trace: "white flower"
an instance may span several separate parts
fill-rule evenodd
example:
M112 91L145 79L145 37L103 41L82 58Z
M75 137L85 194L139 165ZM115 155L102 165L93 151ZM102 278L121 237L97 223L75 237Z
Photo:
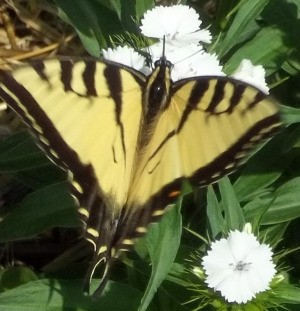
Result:
M252 64L250 60L245 59L243 60L242 60L239 66L233 74L232 77L239 80L243 81L249 84L254 86L259 89L263 92L267 94L269 94L269 89L266 83L265 78L265 70L261 65L255 66Z
M269 289L269 284L276 272L274 263L272 261L272 257L273 253L268 245L259 243L257 239L253 234L245 232L235 231L231 231L227 239L224 238L211 244L211 249L203 259L203 268L207 276L205 281L209 287L220 292L223 297L229 302L245 303L255 297L257 293L264 291Z
M171 77L174 82L181 79L198 76L224 76L224 73L222 71L222 67L219 62L215 54L210 54L206 52L198 45L194 44L190 44L185 46L179 47L174 47L173 45L166 43L165 46L165 55L167 59L171 62L173 66L171 72ZM148 50L150 52L151 58L154 62L159 59L162 55L163 47L163 43L158 43L149 47Z
M141 71L142 71L145 66L145 58L130 47L126 46L122 47L123 46L118 46L117 48L113 49L109 48L106 50L102 49L103 55L103 57L107 60L119 63L135 69Z
M200 41L206 43L210 43L212 38L210 32L207 30L200 30L201 20L199 20L199 16L194 9L184 5L175 5L169 7L159 6L147 11L141 21L142 24L140 28L143 34L149 37L163 39L164 35L166 42L170 42L174 45L179 46L185 45L191 43L197 43Z

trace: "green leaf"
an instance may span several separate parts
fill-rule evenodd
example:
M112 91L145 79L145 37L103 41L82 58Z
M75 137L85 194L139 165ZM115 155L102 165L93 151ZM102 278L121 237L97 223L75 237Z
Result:
M174 263L173 262L172 267L169 273L166 277L166 281L167 280L182 286L184 287L188 287L190 284L188 280L186 280L186 268L184 265L176 263ZM187 258L185 255L185 259Z
M121 2L123 1L119 0L110 0L109 2L112 7L114 10L118 15L119 19L121 19Z
M286 223L276 224L278 225L269 226L265 229L261 230L260 228L259 233L259 235L264 238L266 243L271 245L274 249L278 243L282 241L283 237L284 234L287 228L288 228L289 222L284 222Z
M295 51L294 49L289 57L282 66L282 69L286 71L289 75L293 76L298 75L298 74L300 71L300 55L299 51Z
M131 34L135 34L140 35L139 25L138 24L143 14L149 9L155 6L155 2L152 0L143 0L135 1L121 0L114 1L116 0L111 0L111 2L116 11L118 15L124 30L131 33Z
M117 33L119 34L123 30L117 14L106 6L96 1L73 1L71 2L63 0L54 0L60 9L61 17L72 25L77 32L83 44L89 53L95 57L99 57L101 49L106 47L110 36Z
M273 300L280 304L284 303L287 304L300 304L300 288L296 287L291 284L283 283L283 282L279 284L278 284L275 289L275 295L276 296L271 299Z
M258 30L255 26L253 21L262 11L267 4L269 0L254 0L250 1L244 1L238 11L234 18L234 19L223 40L219 42L216 50L219 57L221 58L233 48L237 44L248 39L253 33ZM248 30L251 29L251 31Z
M221 195L222 203L223 208L225 213L225 221L227 225L227 230L236 230L234 229L242 230L245 224L245 222L244 215L236 195L232 186L227 176L224 176L218 183Z
M299 0L291 0L287 1L277 0L271 0L265 10L262 13L262 18L268 25L273 26L283 31L285 35L285 45L287 45L291 48L296 48L294 49L299 50L300 46L299 38L300 34L299 19L300 5Z
M29 283L27 282L38 280L37 276L30 268L26 267L12 267L10 268L9 268L2 274L0 283L1 287L5 290L11 289L21 285L24 284Z
M283 118L283 122L288 125L288 124L299 123L300 123L300 109L295 108L282 105L281 108L282 116Z
M38 148L35 142L28 132L24 132L11 136L4 140L0 141L0 172L10 173L17 179L30 188L34 188L35 189L43 187L47 185L65 181L67 177L66 172L51 162L40 148Z
M135 5L136 7L136 13L138 18L142 18L140 17L148 10L154 7L155 5L155 1L153 0L143 0L141 1L136 1ZM125 0L125 2L128 2L128 0Z
M170 270L175 259L180 243L182 227L182 223L180 211L180 207L182 199L180 199L176 205L169 212L165 214L162 220L158 223L152 225L148 232L146 237L144 238L150 255L152 266L151 276L140 305L139 311L145 311L149 305L161 283L163 282Z
M69 188L67 183L59 183L39 190L29 195L21 202L19 206L12 210L0 223L0 241L9 241L32 237L51 227L74 227L80 225L75 205L69 193Z
M266 188L279 178L284 170L294 158L288 151L294 143L287 144L287 139L291 134L291 130L287 129L269 141L248 160L239 177L234 184L234 190L240 202L250 200L260 196L266 192Z
M210 184L208 187L207 196L207 214L209 225L211 232L211 237L214 238L221 232L225 232L226 228L225 221L222 215L222 208L220 204L219 203L213 188Z
M233 21L229 19L232 14L235 14L239 7L239 3L243 2L242 1L230 0L227 1L220 1L216 7L217 10L216 10L214 18L215 20L216 25L220 26L221 29L225 29L228 24L232 22Z
M255 202L248 204L244 207L245 217L250 220L256 217L260 214L266 210L266 211L262 217L261 224L267 225L268 224L278 224L295 219L300 217L300 177L297 177L288 181L276 190L273 195L261 200L259 204L252 204Z
M67 173L57 166L53 164L39 167L25 170L21 170L13 174L14 177L30 188L36 189L40 189L53 184L64 182L67 180Z
M11 136L5 139L0 141L0 171L4 172L8 172L12 173L20 170L24 170L49 165L50 161L36 144L30 135L26 132L22 132Z
M266 76L272 73L278 69L288 57L290 51L290 47L285 44L285 34L280 29L273 27L266 27L261 29L255 37L251 40L238 49L227 62L228 70L230 72L238 67L238 66L243 59L250 59L254 65L262 65L266 70ZM272 44L266 44L266 42L272 42Z
M120 18L123 28L124 29L132 34L140 34L140 32L136 23L138 18L137 15L136 9L136 5L135 1L122 1L121 13Z
M11 311L57 311L61 310L78 311L105 311L109 310L120 311L137 310L142 294L137 290L120 283L110 282L109 281L102 295L98 301L94 301L89 297L82 294L82 280L57 280L45 279L26 283L26 284L0 294L0 310ZM92 280L91 287L93 292L99 284L97 280Z

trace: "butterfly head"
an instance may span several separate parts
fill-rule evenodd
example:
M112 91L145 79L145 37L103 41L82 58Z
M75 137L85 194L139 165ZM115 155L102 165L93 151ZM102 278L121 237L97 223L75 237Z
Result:
M158 68L162 68L166 69L167 68L171 71L173 67L173 65L164 55L160 57L161 58L154 62L155 69Z

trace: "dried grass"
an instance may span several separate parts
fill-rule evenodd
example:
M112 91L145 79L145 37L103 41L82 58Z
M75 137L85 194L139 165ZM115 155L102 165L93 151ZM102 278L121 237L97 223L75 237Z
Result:
M0 5L0 69L8 68L10 65L20 61L38 57L52 56L57 54L68 55L78 54L78 51L83 51L73 27L67 24L59 17L57 8L51 5L47 2L43 0L5 0Z

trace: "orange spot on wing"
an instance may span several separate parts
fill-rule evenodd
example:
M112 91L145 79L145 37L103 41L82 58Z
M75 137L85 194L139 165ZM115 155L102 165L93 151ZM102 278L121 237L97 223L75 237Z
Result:
M168 196L172 198L174 198L178 196L181 192L182 191L176 190L178 191L174 191L170 192Z

